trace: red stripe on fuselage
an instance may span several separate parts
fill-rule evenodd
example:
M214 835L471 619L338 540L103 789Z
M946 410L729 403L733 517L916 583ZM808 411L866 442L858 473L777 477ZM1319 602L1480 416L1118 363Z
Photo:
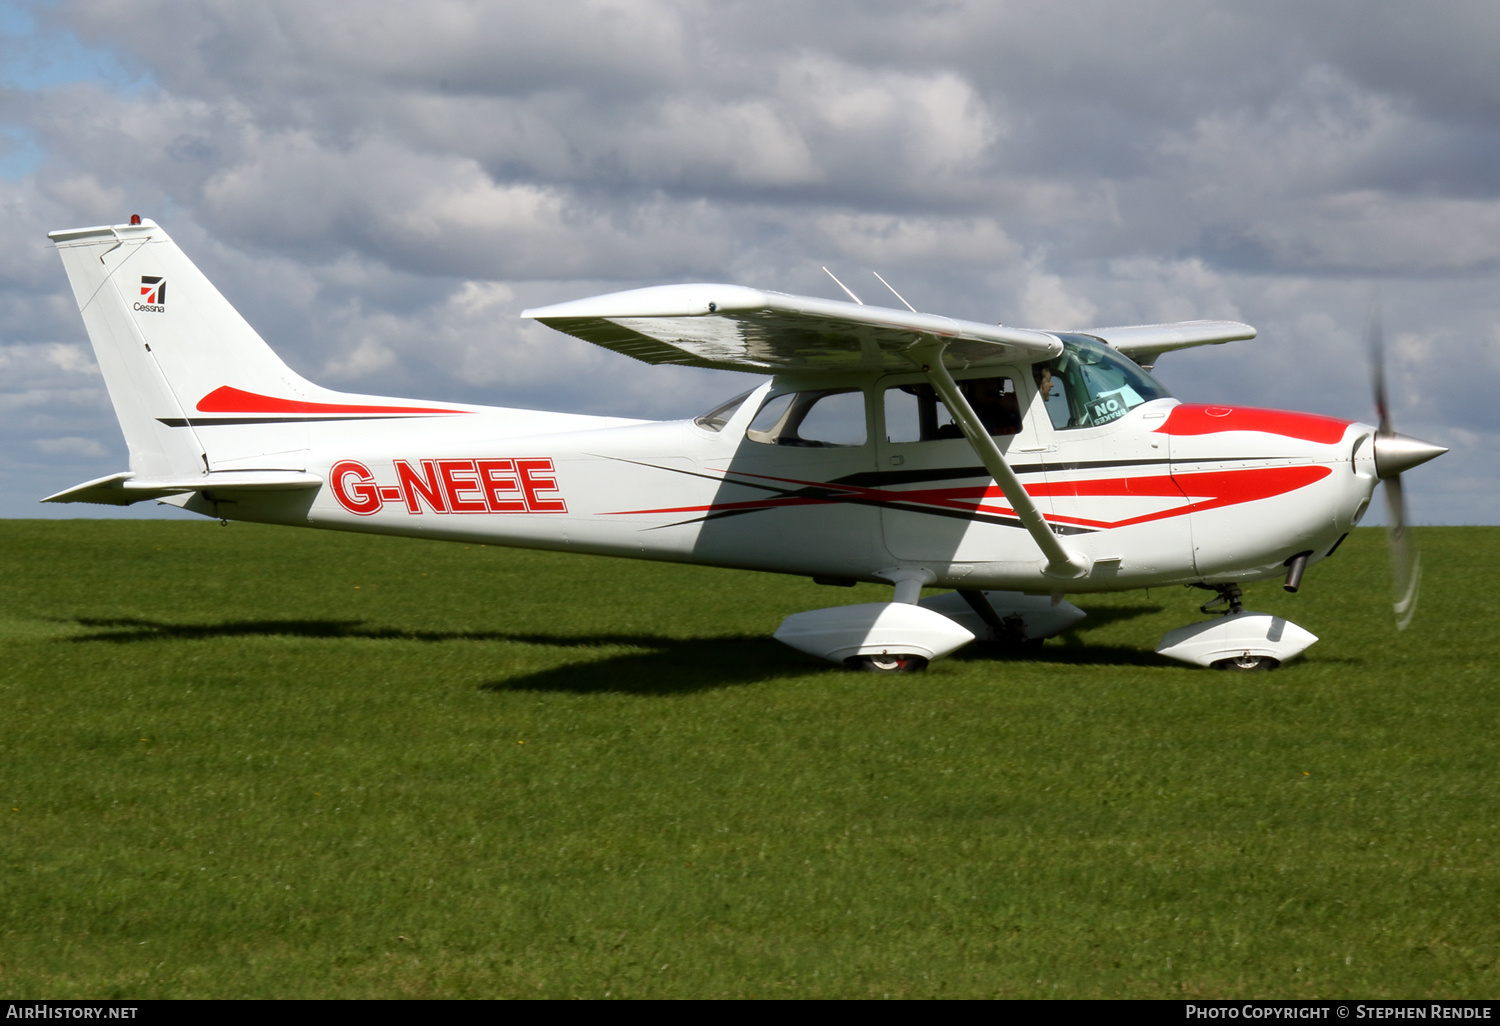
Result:
M1156 433L1189 436L1234 431L1253 431L1327 444L1339 441L1352 422L1318 415L1256 408L1182 404L1173 408L1164 423L1156 429Z
M440 408L353 405L316 403L272 397L248 392L229 386L223 386L205 395L197 404L197 411L208 413L279 414L402 414L444 414L463 413L468 411Z
M1034 498L1111 497L1155 497L1181 500L1181 506L1116 521L1097 520L1055 513L1044 514L1047 521L1103 529L1119 528L1273 497L1311 484L1331 474L1331 468L1319 464L1289 467L1249 468L1239 470L1065 481L1027 483L1026 492ZM1014 515L1009 507L985 506L985 500L1004 500L999 487L991 484L977 497L978 489L969 488L927 492L890 492L905 501L918 501L947 508L971 508L978 512Z
M1153 497L1177 499L1182 505L1118 521L1103 521L1053 513L1043 514L1049 522L1102 529L1118 528L1270 498L1310 485L1328 476L1332 469L1325 465L1302 465L1131 477L1100 478L1077 481L1037 481L1024 486L1032 498L1071 497ZM692 506L616 511L603 515L634 515L761 510L856 501L907 508L921 504L944 510L1014 517L1014 510L1002 503L1005 495L995 484L901 491L756 475L743 476L826 489L837 494L822 496L788 496Z
M1063 496L1117 496L1138 495L1181 496L1185 502L1183 506L1118 521L1098 521L1055 515L1047 517L1056 522L1103 528L1117 528L1271 498L1312 484L1328 476L1333 470L1327 465L1287 466L1178 474L1171 477L1125 478L1053 483L1041 486L1046 490L1033 493Z

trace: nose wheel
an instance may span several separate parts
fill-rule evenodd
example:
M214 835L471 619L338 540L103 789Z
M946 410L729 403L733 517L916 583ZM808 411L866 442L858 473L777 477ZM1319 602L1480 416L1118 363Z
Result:
M1244 610L1241 588L1232 584L1201 585L1217 592L1219 596L1202 607L1204 613L1217 614L1214 619L1181 627L1166 633L1157 649L1158 654L1200 666L1231 672L1265 672L1300 654L1317 641L1317 637L1299 626L1278 616Z
M892 654L882 653L877 655L855 656L845 660L845 665L853 670L886 674L915 672L925 669L929 661L921 656L910 654Z
M1224 671L1248 673L1253 672L1264 672L1277 668L1280 664L1279 660L1268 656L1259 656L1246 654L1235 658L1219 660L1212 663L1211 668Z

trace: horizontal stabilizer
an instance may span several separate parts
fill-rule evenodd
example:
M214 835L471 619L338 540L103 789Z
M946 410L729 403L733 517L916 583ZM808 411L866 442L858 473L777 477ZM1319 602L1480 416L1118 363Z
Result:
M168 480L139 480L130 472L119 473L87 482L45 498L43 502L71 503L78 502L124 506L142 501L207 490L215 492L280 491L316 488L322 485L322 478L300 471L278 470L212 472L192 479Z
M688 284L653 287L611 294L522 311L522 316L536 319L560 331L648 363L684 365L765 373L786 371L911 370L905 351L925 340L947 341L946 357L959 365L1032 363L1053 358L1061 352L1061 343L1046 333L873 306L757 290L735 285Z
M1079 333L1099 338L1148 369L1162 353L1204 345L1251 339L1258 334L1252 326L1238 322L1213 320L1196 320L1170 323L1085 329Z

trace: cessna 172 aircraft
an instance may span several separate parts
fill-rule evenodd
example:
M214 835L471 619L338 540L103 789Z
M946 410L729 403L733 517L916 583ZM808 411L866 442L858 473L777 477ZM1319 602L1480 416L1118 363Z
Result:
M1179 403L1147 372L1163 352L1255 337L1249 325L1214 320L1062 332L1014 328L888 308L707 283L645 288L525 311L522 316L639 360L750 372L772 378L692 420L657 422L348 394L319 387L291 371L156 223L133 216L130 223L53 232L130 452L130 470L76 486L43 501L125 504L154 499L217 518L676 561L810 576L823 583L886 582L893 601L839 606L788 616L774 636L797 649L851 667L890 672L917 669L975 639L1021 642L1059 634L1085 615L1062 596L1179 584L1217 590L1220 615L1167 633L1157 651L1171 658L1228 669L1266 669L1300 653L1317 638L1282 618L1243 610L1241 584L1281 576L1294 591L1307 567L1333 554L1384 479L1396 524L1401 524L1399 473L1447 450L1393 433L1378 385L1379 426L1292 412ZM1418 570L1406 544L1399 546L1401 615L1411 615Z

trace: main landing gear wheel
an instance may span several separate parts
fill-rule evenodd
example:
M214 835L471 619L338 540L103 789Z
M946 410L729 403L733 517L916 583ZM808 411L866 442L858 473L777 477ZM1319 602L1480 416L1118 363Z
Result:
M1262 672L1276 669L1280 664L1277 659L1266 656L1255 656L1246 654L1238 657L1216 661L1211 664L1213 669L1223 670L1233 672Z
M928 664L928 660L920 656L909 654L891 654L884 653L877 655L855 656L845 660L845 665L853 670L878 673L900 673L915 672L925 669Z

